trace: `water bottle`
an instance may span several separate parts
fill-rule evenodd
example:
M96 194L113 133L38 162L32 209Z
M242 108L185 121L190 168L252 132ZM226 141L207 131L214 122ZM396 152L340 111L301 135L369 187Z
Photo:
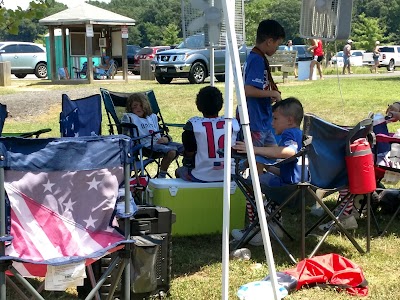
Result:
M391 143L390 153L389 156L391 168L395 169L399 169L399 172L387 170L385 173L383 180L388 183L396 184L396 183L400 181L400 143ZM396 138L400 139L400 130L399 128L393 136L395 138Z
M392 143L391 145L390 156L390 160L395 163L396 163L400 162L400 143ZM393 137L396 138L400 139L400 129L398 129L394 135Z
M247 248L240 248L235 250L234 250L230 252L230 259L246 260L250 260L251 258L251 251Z

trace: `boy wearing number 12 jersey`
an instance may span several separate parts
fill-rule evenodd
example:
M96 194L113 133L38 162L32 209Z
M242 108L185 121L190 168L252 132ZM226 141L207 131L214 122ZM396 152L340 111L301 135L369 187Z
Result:
M197 109L203 114L203 117L193 117L185 124L182 136L182 142L185 149L184 153L183 166L176 170L176 177L187 181L198 182L214 182L223 181L224 171L224 157L218 154L217 149L224 148L225 118L217 115L222 108L223 104L222 94L216 87L208 86L201 89L197 95L196 100ZM236 141L236 137L239 130L239 125L236 119L232 119L232 146Z

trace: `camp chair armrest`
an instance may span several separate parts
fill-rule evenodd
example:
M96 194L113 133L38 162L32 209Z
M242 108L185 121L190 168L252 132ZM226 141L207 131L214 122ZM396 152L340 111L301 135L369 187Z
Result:
M37 138L42 134L46 133L51 131L53 129L47 128L43 128L45 129L36 130L38 131L26 132L21 134L20 137L25 138L27 138L35 136Z
M166 126L174 127L183 128L185 124L175 123L165 123Z
M389 143L400 143L400 138L396 137L393 136L393 133L389 133L389 135L385 134L377 134L376 137L376 142Z
M131 123L121 123L120 126L126 128L132 129L136 129L137 127L135 124ZM111 124L110 126L112 126Z

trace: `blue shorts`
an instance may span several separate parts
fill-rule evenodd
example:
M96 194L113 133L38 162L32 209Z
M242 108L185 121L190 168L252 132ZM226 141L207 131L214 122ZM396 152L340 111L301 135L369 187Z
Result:
M347 57L343 56L343 60L344 66L349 65L350 65L350 57Z
M271 130L269 131L251 131L251 135L253 143L253 146L260 147L269 146L273 146L277 145L276 141L275 136Z
M153 146L152 150L156 152L160 152L165 154L171 151L176 151L177 153L177 155L183 153L184 148L182 144L174 142L170 142L166 144L160 144L154 143ZM151 147L147 147L145 148L151 149Z
M260 185L262 186L264 185L270 187L277 187L286 185L283 181L281 177L272 173L268 172L265 173L259 176Z

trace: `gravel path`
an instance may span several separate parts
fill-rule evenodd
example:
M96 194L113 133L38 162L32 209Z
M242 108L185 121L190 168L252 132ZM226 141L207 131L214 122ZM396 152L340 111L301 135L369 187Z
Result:
M88 96L99 93L99 86L94 86L86 85L81 87L74 87L74 89L62 90L44 90L38 91L35 89L28 90L25 88L21 88L21 92L3 95L0 96L0 103L7 105L7 108L14 120L19 120L28 118L32 116L36 116L47 113L51 106L58 106L61 113L61 98L63 93L67 94L72 99L82 98Z

